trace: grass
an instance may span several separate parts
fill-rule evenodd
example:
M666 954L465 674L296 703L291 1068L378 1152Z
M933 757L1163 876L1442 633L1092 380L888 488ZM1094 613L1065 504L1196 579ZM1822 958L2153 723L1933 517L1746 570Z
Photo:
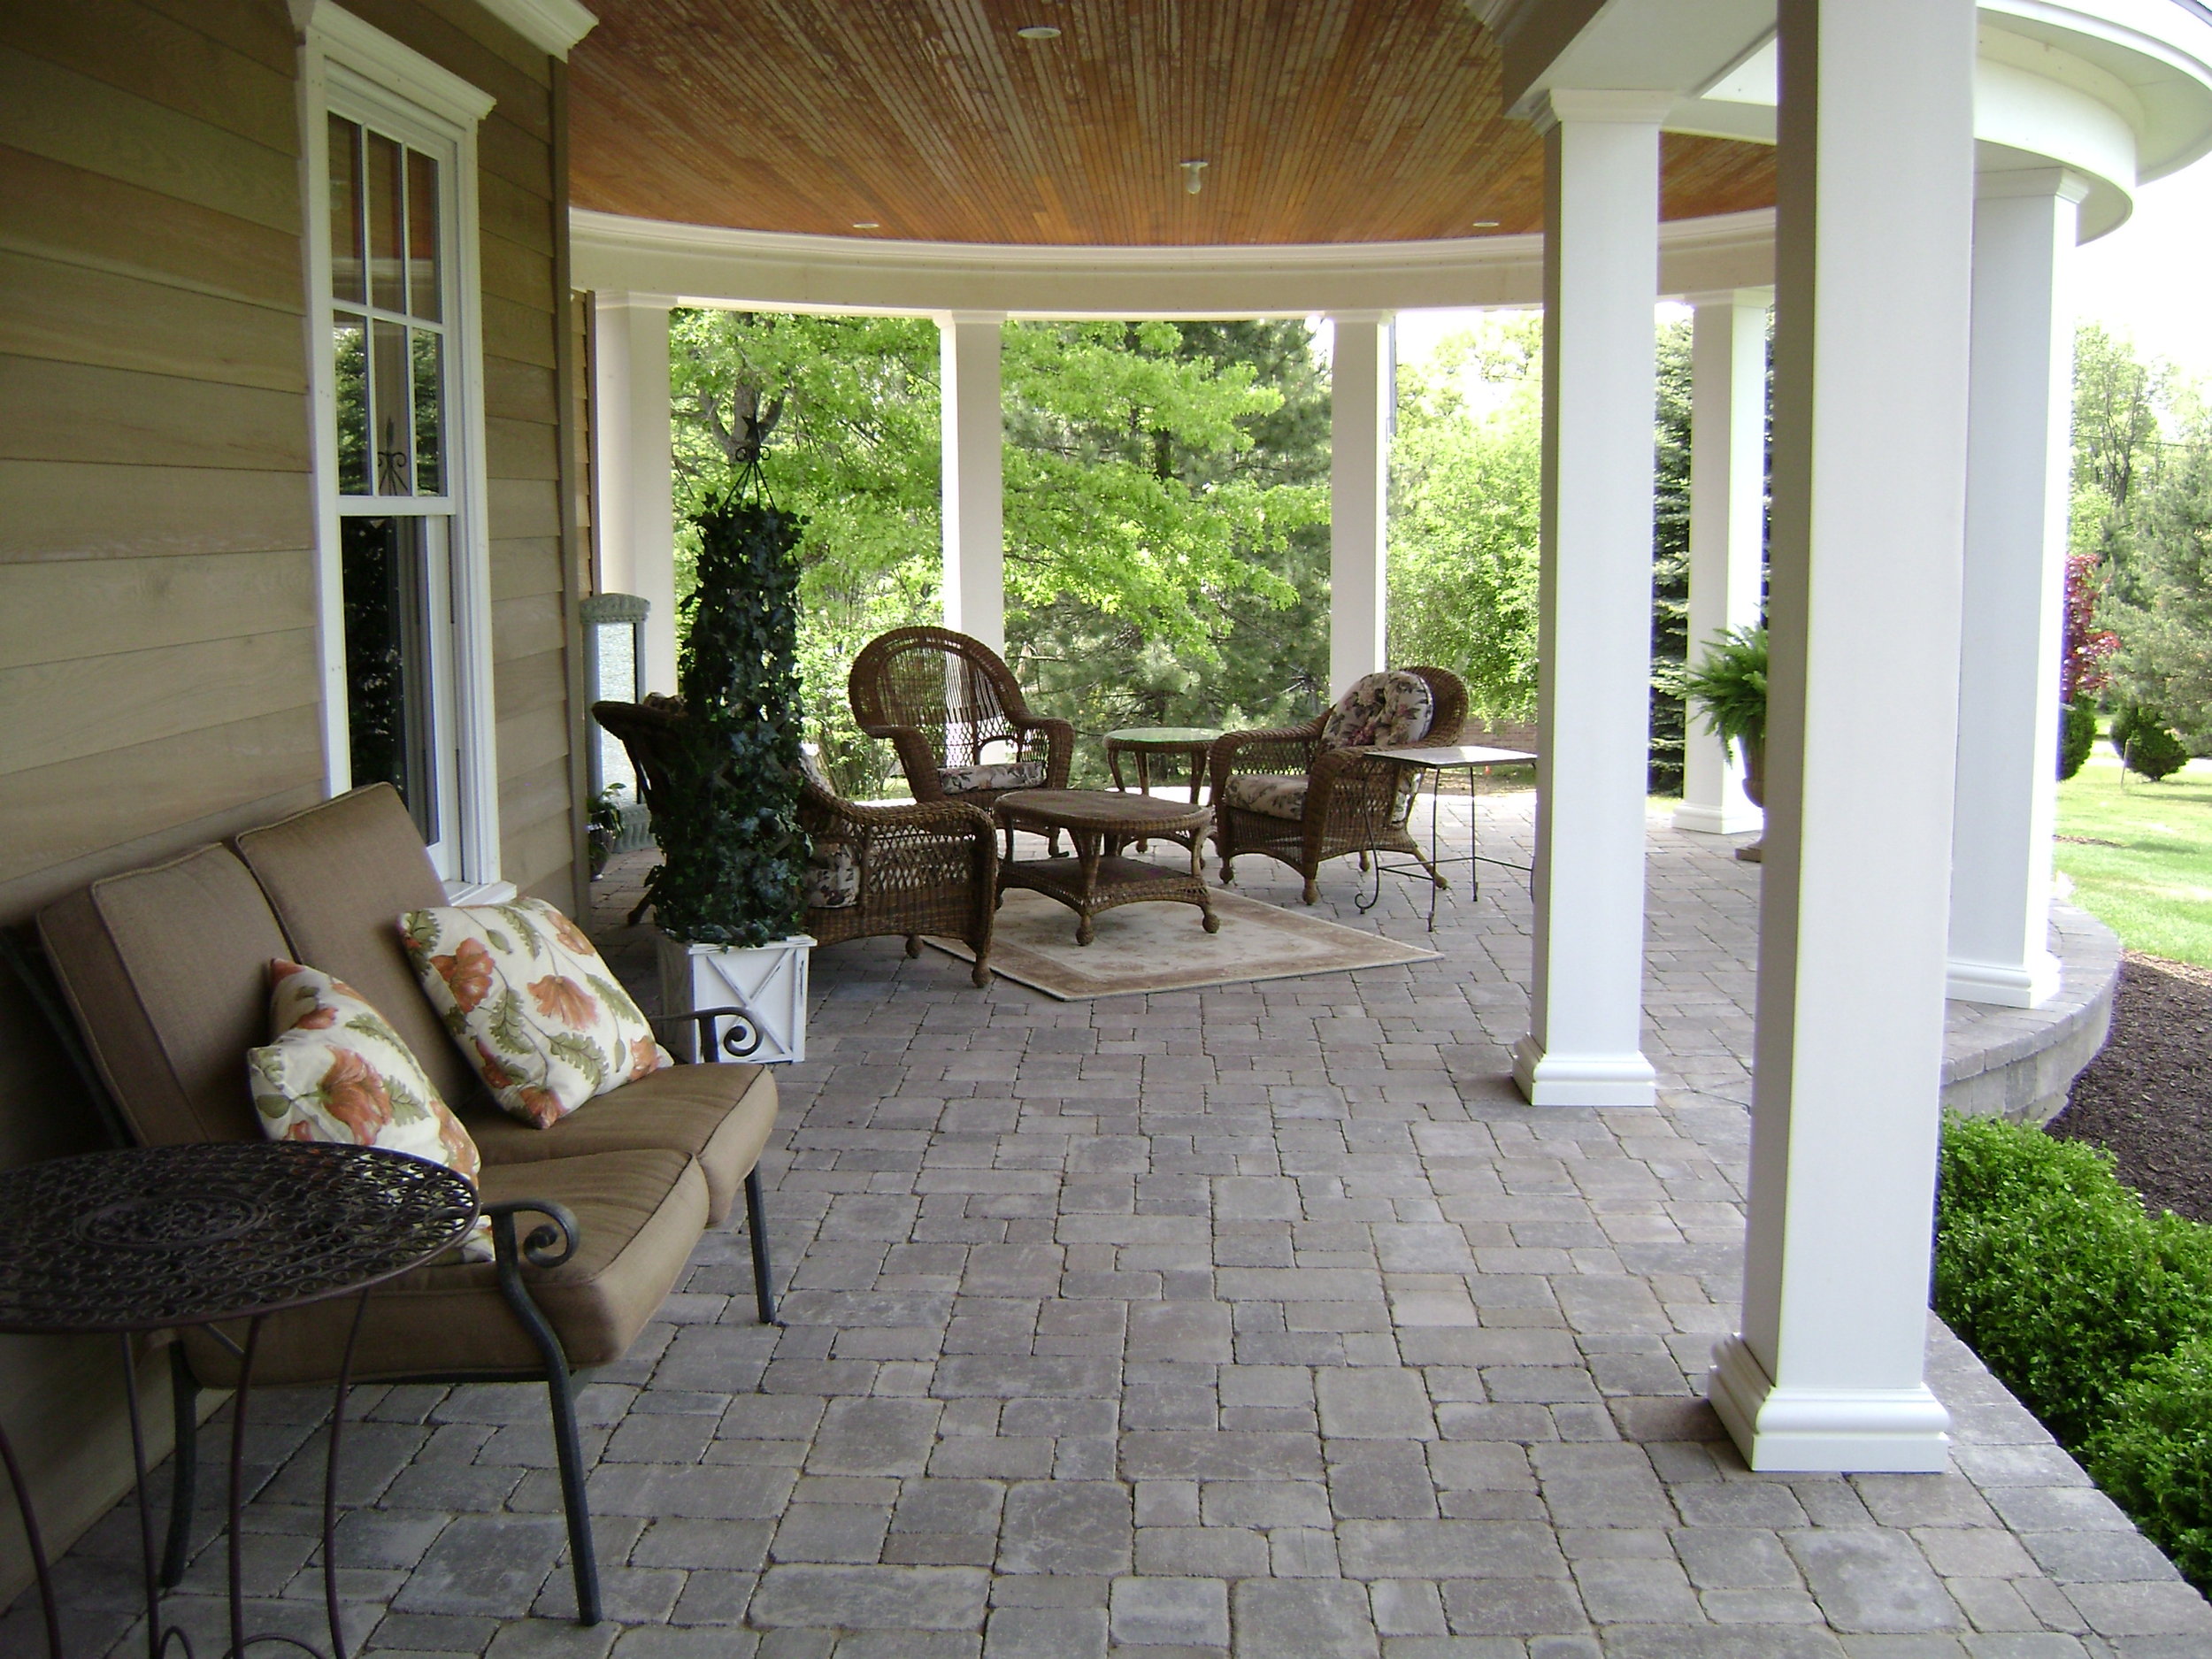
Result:
M2170 959L2212 968L2212 761L2195 760L2162 782L2151 783L2109 763L2109 747L2100 739L2100 752L2072 779L2059 786L2057 865L2074 883L2073 901L2115 930L2128 949Z

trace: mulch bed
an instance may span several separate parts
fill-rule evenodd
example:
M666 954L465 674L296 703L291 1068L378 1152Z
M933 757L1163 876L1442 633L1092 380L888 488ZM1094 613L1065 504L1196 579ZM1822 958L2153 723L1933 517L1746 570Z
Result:
M2139 1190L2152 1210L2169 1210L2202 1222L2212 1222L2212 971L2131 952L2124 959L2108 1045L2074 1082L2067 1108L2048 1125L2050 1133L2101 1146L2116 1155L2120 1179Z

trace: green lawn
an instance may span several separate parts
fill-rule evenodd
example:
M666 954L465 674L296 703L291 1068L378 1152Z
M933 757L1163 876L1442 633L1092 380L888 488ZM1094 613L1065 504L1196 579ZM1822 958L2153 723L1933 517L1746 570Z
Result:
M2057 866L2076 884L2072 900L2115 930L2129 949L2212 968L2212 761L2198 760L2156 784L2101 761L2101 756L2059 787ZM2101 738L2101 755L2110 751Z

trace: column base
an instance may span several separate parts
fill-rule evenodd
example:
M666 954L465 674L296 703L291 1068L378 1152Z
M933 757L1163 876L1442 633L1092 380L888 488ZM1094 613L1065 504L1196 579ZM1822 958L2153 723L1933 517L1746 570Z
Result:
M1983 1004L2015 1008L2034 1008L2058 994L2062 976L2059 960L2047 950L2039 950L2021 965L1967 961L1953 958L1947 964L1947 998Z
M1513 1074L1517 1085L1531 1105L1597 1107L1649 1106L1656 1104L1655 1071L1640 1052L1619 1055L1547 1055L1532 1033L1520 1039L1514 1049Z
M1671 824L1676 830L1701 834L1732 835L1757 833L1763 829L1763 811L1751 805L1718 807L1686 801L1675 810Z
M1948 1466L1948 1411L1924 1384L1909 1388L1823 1390L1778 1387L1774 1383L1739 1335L1716 1344L1707 1396L1752 1471L1763 1472L1940 1472Z

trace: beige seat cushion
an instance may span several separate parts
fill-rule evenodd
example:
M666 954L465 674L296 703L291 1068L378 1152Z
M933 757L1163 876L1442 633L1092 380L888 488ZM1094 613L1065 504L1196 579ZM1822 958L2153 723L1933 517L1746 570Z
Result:
M672 1066L589 1101L545 1130L534 1128L504 1114L480 1092L459 1113L488 1165L527 1165L536 1161L649 1145L696 1157L708 1186L710 1225L719 1225L728 1217L745 1176L754 1168L774 1125L778 1100L774 1077L766 1068L745 1064Z
M234 839L237 853L259 883L292 946L284 954L344 980L389 1020L448 1103L468 1101L481 1085L424 996L400 942L396 919L406 910L445 905L445 892L403 803L389 784L378 784L337 797Z
M268 1040L267 964L292 954L267 902L250 872L227 849L210 845L160 865L106 878L49 906L38 918L39 935L107 1087L140 1142L157 1146L262 1139L248 1083L246 1052Z
M1235 773L1228 779L1223 797L1227 805L1257 814L1294 821L1302 818L1309 781L1308 776L1264 773Z
M696 1164L675 1151L631 1150L485 1168L481 1188L487 1204L530 1198L557 1202L573 1213L582 1237L576 1256L555 1270L524 1269L532 1296L559 1337L572 1369L603 1365L619 1358L658 1309L680 1276L706 1221L707 1187ZM355 1376L362 1380L412 1376L484 1376L537 1372L543 1362L497 1288L495 1265L444 1262L416 1270L372 1292L356 1355ZM329 1380L335 1376L356 1299L341 1297L268 1317L263 1328L255 1366L256 1382L271 1385ZM237 1363L207 1332L189 1331L185 1336L195 1374L204 1385L227 1387L236 1381ZM526 1215L516 1221L520 1239L538 1222Z

